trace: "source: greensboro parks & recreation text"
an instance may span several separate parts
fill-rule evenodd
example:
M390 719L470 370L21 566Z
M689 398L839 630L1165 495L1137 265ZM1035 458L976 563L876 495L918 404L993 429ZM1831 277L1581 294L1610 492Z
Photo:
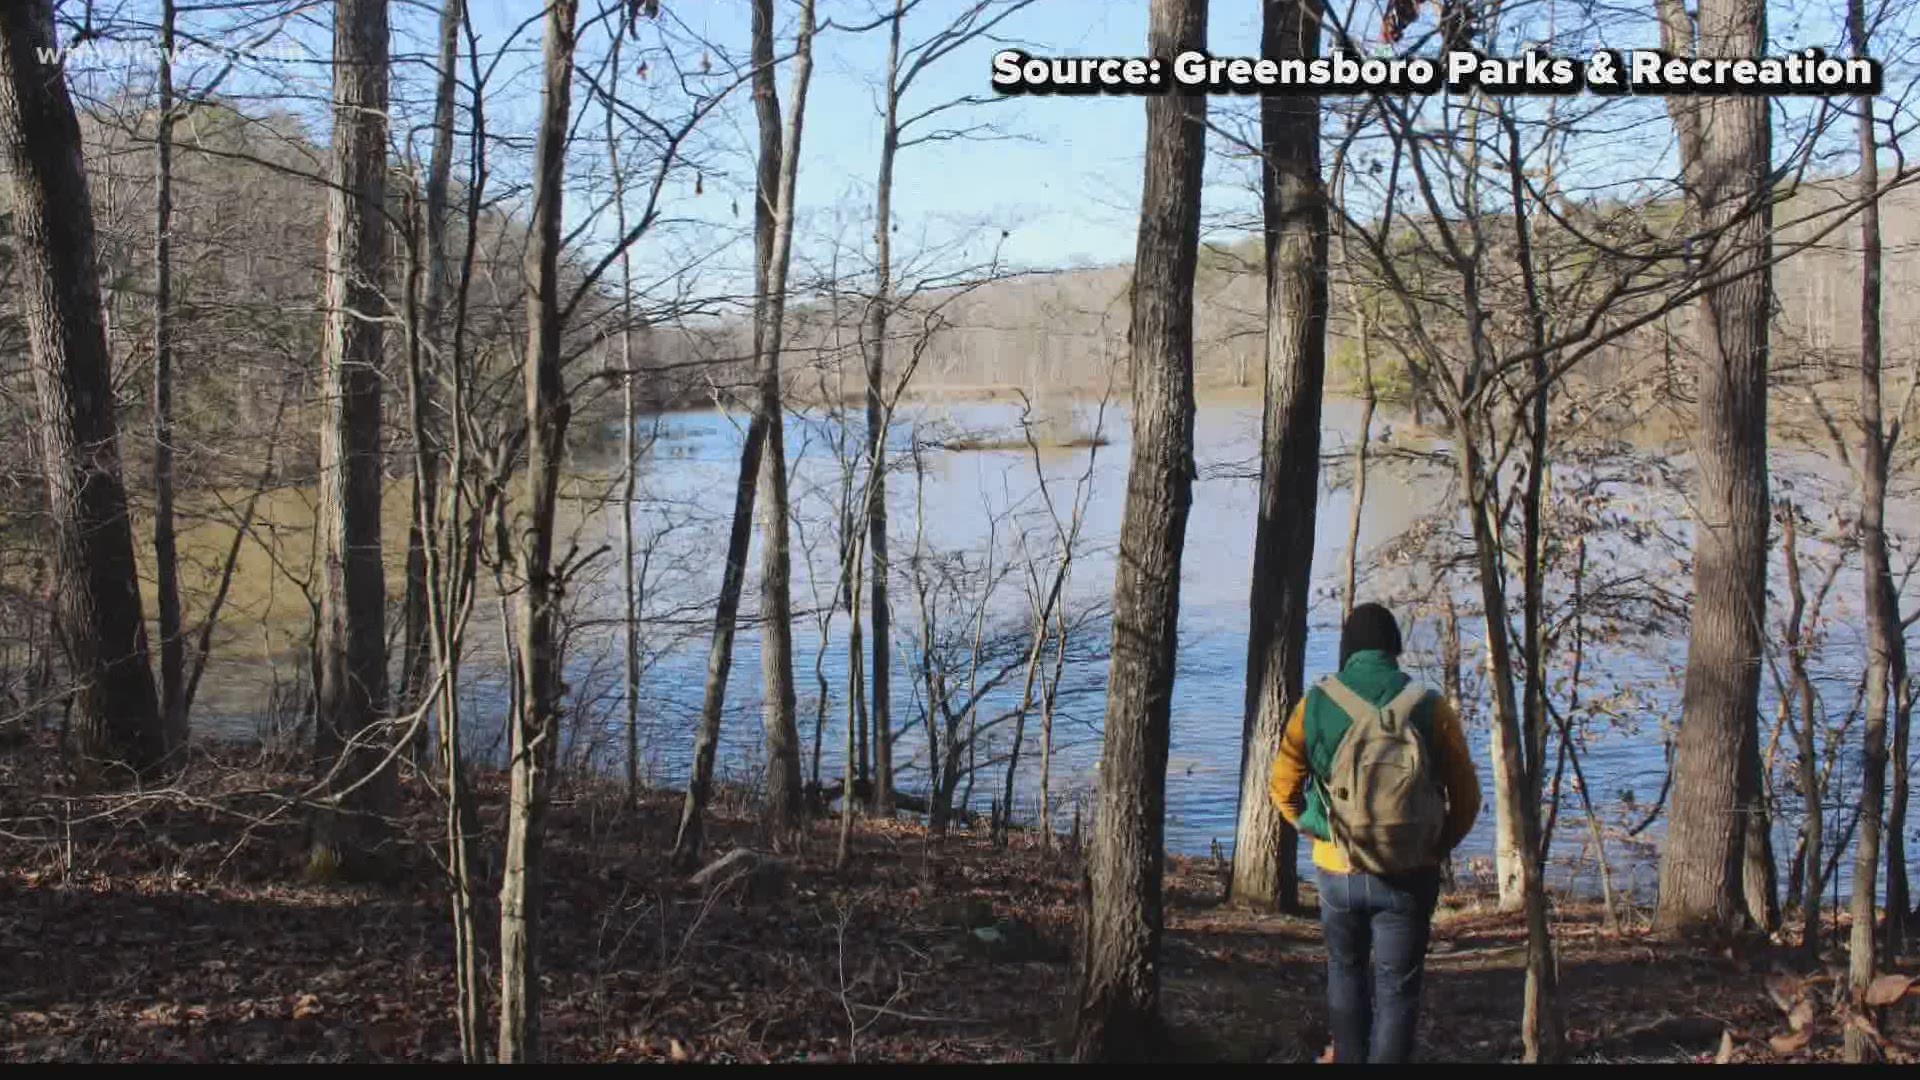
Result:
M1883 82L1880 62L1864 57L1832 58L1816 47L1783 56L1752 58L1696 58L1671 56L1658 50L1599 49L1583 60L1533 50L1500 59L1470 50L1450 50L1440 57L1356 55L1337 49L1324 57L1279 59L1212 56L1196 49L1171 57L1038 57L1011 48L993 55L992 86L999 94L1156 94L1171 91L1189 94L1337 94L1458 92L1477 89L1502 95L1637 94L1664 96L1692 94L1836 95L1879 94Z

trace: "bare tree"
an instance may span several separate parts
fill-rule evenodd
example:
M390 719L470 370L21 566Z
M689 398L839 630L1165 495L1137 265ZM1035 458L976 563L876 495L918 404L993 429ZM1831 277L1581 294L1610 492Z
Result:
M465 255L454 275L448 245L460 33L471 30L465 0L445 0L439 29L431 157L425 194L425 259L418 253L418 234L410 236L409 341L408 385L413 443L413 500L409 531L406 652L405 699L411 708L425 707L430 696L437 722L440 779L445 792L446 866L454 943L455 1012L463 1062L485 1061L478 917L474 878L480 827L462 757L459 663L465 623L473 602L481 529L492 498L484 488L477 495L477 505L463 522L459 512L469 475L465 431L467 386L463 348L468 293L485 184L483 81L475 53L469 121L473 150L468 181ZM448 334L448 288L453 288L453 332Z
M419 706L432 665L429 622L427 541L420 509L435 506L443 451L445 405L439 398L440 379L432 377L446 362L447 343L444 331L447 298L449 193L453 167L459 36L465 13L465 0L445 0L441 7L436 54L432 141L424 194L425 255L420 268L420 298L409 344L409 395L417 453L422 459L413 479L414 514L410 517L406 569L401 706L406 711ZM425 727L415 747L416 760L424 759Z
M74 749L83 774L97 779L143 773L162 759L167 747L151 672L119 451L113 391L95 252L93 209L81 153L81 135L63 74L42 62L55 46L52 4L46 0L0 5L0 149L12 181L17 257L22 265L26 334L41 429L40 440L55 543L59 629L75 687Z
M742 451L725 571L717 606L693 766L671 859L683 869L696 861L701 848L703 816L710 787L750 535L752 510L761 484L769 488L760 504L762 540L762 662L768 766L768 822L776 835L792 829L800 812L801 780L793 682L788 519L780 385L780 346L794 215L793 201L815 23L812 0L803 0L788 133L783 141L777 91L772 0L753 0L752 87L760 139L755 200L756 297L754 315L754 348L757 395Z
M1024 741L1026 721L1038 681L1043 713L1043 768L1050 751L1052 697L1057 694L1058 666L1064 662L1065 641L1061 640L1056 657L1056 673L1049 680L1041 668L1050 626L1061 608L1090 503L1099 448L1102 442L1107 399L1103 397L1089 442L1087 464L1077 481L1067 523L1061 521L1043 465L1041 449L1030 422L1023 417L1023 428L1031 456L1038 489L1046 509L1054 548L1053 571L1043 586L1034 558L1026 559L1028 600L1033 614L1032 635L999 807L998 822L1003 843L1013 813L1016 777ZM1038 821L1043 837L1052 835L1043 780Z
M316 701L315 756L338 805L316 817L311 871L356 877L371 872L384 828L380 816L396 795L392 770L377 767L383 755L375 740L388 705L384 573L381 556L383 304L381 286L385 262L388 75L388 13L386 0L342 0L335 7L332 165L329 176L328 241L321 389L324 413L320 442L321 583L315 655Z
M1725 276L1706 292L1700 308L1699 425L1695 443L1700 489L1695 518L1694 594L1681 723L1673 765L1672 814L1662 853L1656 927L1670 933L1703 926L1731 928L1744 919L1767 925L1766 898L1753 895L1748 823L1761 803L1757 711L1765 598L1768 498L1766 404L1771 283L1768 194L1771 130L1767 98L1741 96L1669 98L1668 107L1679 134L1690 225ZM1695 17L1676 0L1656 0L1664 49L1672 55L1759 56L1764 52L1767 22L1763 0L1703 0Z
M944 28L919 42L902 48L903 23L915 0L895 0L888 23L889 43L886 76L881 98L881 146L875 192L874 257L876 289L868 304L863 338L866 346L868 452L877 479L868 527L872 563L871 608L872 688L871 697L874 761L873 801L879 813L891 811L893 761L891 742L891 645L885 480L886 432L881 424L885 367L888 361L888 327L896 302L892 248L894 176L899 151L917 144L950 140L968 135L968 130L947 128L921 129L956 107L977 103L972 96L947 101L903 116L901 105L915 80L939 60L984 35L1033 0L974 0Z
M761 185L756 199L771 202L771 236L761 236L756 217L757 246L764 252L755 312L759 412L766 431L766 450L761 460L760 525L762 542L761 647L767 763L767 825L777 844L799 825L802 787L792 664L791 568L780 356L795 210L795 195L807 94L811 75L815 17L813 0L801 0L790 109L783 139L772 60L772 0L754 0L755 105L760 131L761 180L769 179L768 161L778 163L773 186Z
M885 815L893 811L893 763L891 731L891 644L885 475L886 431L882 425L881 388L886 359L886 336L892 290L891 240L893 175L900 137L899 104L903 88L900 75L902 26L907 0L895 0L889 31L889 52L883 108L882 143L875 197L875 270L877 287L869 305L866 339L868 454L871 464L874 493L870 505L868 525L872 564L871 607L872 689L870 693L874 764L873 806ZM852 622L857 626L859 618L855 611Z
M1790 676L1789 689L1798 709L1798 779L1803 807L1798 853L1794 871L1802 885L1802 947L1811 958L1819 956L1820 866L1823 840L1822 783L1817 752L1814 689L1808 666L1810 638L1806 591L1802 583L1800 548L1796 510L1790 504L1781 506L1783 558L1791 607L1785 624L1785 643ZM1819 591L1811 611L1815 619L1840 563L1836 561ZM1785 692L1780 703L1783 712L1796 709Z
M1857 99L1860 160L1858 176L1862 254L1858 401L1860 437L1862 583L1867 624L1866 687L1862 753L1861 813L1852 879L1849 987L1857 1005L1875 976L1878 889L1887 766L1887 732L1890 690L1902 686L1904 643L1898 608L1898 592L1891 573L1885 524L1889 447L1883 425L1881 311L1882 242L1879 214L1878 140L1874 128L1874 99L1864 94ZM1865 0L1847 0L1848 29L1856 57L1869 55ZM1843 1038L1848 1061L1862 1062L1870 1051L1866 1034L1849 1024ZM1888 915L1888 936L1893 936L1905 921L1904 904ZM1906 823L1898 816L1888 823L1890 834L1899 835Z
M554 562L555 504L571 406L562 377L562 285L559 268L567 138L575 47L576 0L553 0L546 12L541 120L537 139L533 218L527 256L527 343L525 359L529 524L525 532L518 671L519 703L513 714L508 831L501 901L499 1060L503 1065L541 1060L539 969L547 776L555 757L563 692L559 609L563 571Z
M634 339L634 283L630 248L621 252L619 337L622 401L622 438L621 548L624 645L626 764L628 799L639 797L639 723L641 670L640 615L642 601L636 567L638 557L633 516L637 489L639 456ZM618 236L628 234L627 186L615 130L615 109L605 110L607 145ZM622 69L620 48L625 36L616 33L608 66L608 96L617 100Z
M1177 642L1180 572L1193 477L1193 304L1205 146L1205 100L1175 94L1148 99L1145 170L1132 295L1132 450L1114 589L1113 644L1101 764L1101 801L1086 887L1089 895L1082 941L1073 1052L1078 1062L1140 1059L1160 1038L1158 954L1163 925L1165 778ZM1147 53L1168 57L1206 46L1207 0L1152 0Z
M171 753L186 742L185 660L174 505L173 395L174 321L172 290L173 173L172 162L176 116L172 65L176 20L175 0L161 0L159 40L160 59L156 67L158 97L155 144L155 282L153 323L153 477L155 504L153 525L158 626L160 637L160 705L163 730Z
M1320 161L1320 102L1315 96L1267 96L1261 103L1263 219L1265 232L1267 341L1260 489L1250 596L1250 623L1239 807L1228 899L1239 904L1290 909L1297 904L1297 836L1267 796L1269 772L1291 714L1302 693L1319 477L1320 427L1328 302L1328 214ZM1280 59L1319 55L1320 7L1314 0L1267 0L1262 7L1262 55Z

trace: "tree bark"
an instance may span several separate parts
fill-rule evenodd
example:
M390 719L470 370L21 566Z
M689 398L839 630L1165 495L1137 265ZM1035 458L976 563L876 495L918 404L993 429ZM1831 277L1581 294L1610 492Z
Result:
M1041 664L1049 629L1048 624L1058 602L1071 564L1072 549L1070 540L1062 551L1043 602L1037 607L1021 693L1015 715L1015 728L1009 753L999 805L998 823L1003 827L1001 837L1004 842L1004 827L1011 823L1016 787L1017 770L1024 741L1027 717L1033 700L1036 679L1041 677Z
M1050 852L1055 848L1055 833L1052 825L1051 770L1053 751L1053 722L1055 705L1063 673L1067 643L1067 626L1064 609L1056 609L1056 645L1053 669L1042 690L1039 776L1037 780L1038 792L1038 806L1037 811L1043 847Z
M158 96L156 140L154 351L153 395L154 485L155 504L154 531L156 596L160 641L160 711L163 735L169 756L182 751L187 739L185 639L182 616L174 509L175 479L173 439L173 360L172 237L173 195L172 156L176 116L172 66L176 20L174 0L161 0L159 44L160 60L156 67Z
M861 556L858 534L849 538L850 552L842 564L842 580L847 579L850 628L847 680L847 725L845 733L841 815L836 852L836 869L844 869L849 862L851 851L851 837L859 786L864 780L857 767L856 730L861 705L859 700L864 679L860 633L861 620L859 614L862 580L859 572Z
M562 592L552 564L556 500L570 407L562 377L559 256L577 0L551 0L545 26L543 109L537 141L531 241L526 255L528 340L525 365L529 525L525 533L519 673L521 703L513 724L507 851L501 893L501 989L499 1059L504 1064L540 1061L540 963L544 825L548 779L555 757L563 690L559 603Z
M46 0L0 4L0 149L10 176L25 320L54 539L58 625L75 684L72 749L83 777L102 781L142 774L162 760L167 748L149 658L119 449L111 370L96 259L93 211L83 162L80 131L62 73L39 58L56 46L52 8Z
M866 345L866 409L871 480L874 490L869 503L868 525L871 562L872 684L871 703L875 812L890 815L893 783L890 684L891 649L887 534L885 410L882 395L892 288L891 241L891 200L898 141L899 67L905 0L896 0L890 25L887 84L875 202L875 294L867 312Z
M621 535L624 642L626 773L628 799L635 802L639 795L639 710L641 655L639 624L642 582L636 577L636 538L633 517L638 474L637 411L633 341L633 280L630 247L621 250L621 294L620 354L622 395L622 463ZM604 113L618 237L628 236L627 191L625 175L620 158L613 109ZM616 32L609 75L610 92L617 97L621 66L619 50L624 36Z
M1864 597L1868 637L1862 755L1861 812L1850 900L1849 987L1857 1004L1876 974L1877 889L1887 766L1887 733L1893 653L1903 648L1897 593L1892 579L1884 521L1888 466L1882 414L1881 234L1879 221L1877 149L1872 95L1857 98L1859 147L1862 157L1857 177L1863 262L1860 298L1859 410L1862 495L1860 522ZM1848 0L1847 19L1856 57L1867 55L1865 0ZM1869 1050L1865 1035L1850 1025L1844 1035L1845 1056L1851 1063L1866 1060ZM1898 836L1906 822L1896 816L1887 831ZM1903 921L1904 909L1892 909L1901 913L1888 918L1889 929Z
M1742 844L1742 879L1743 901L1748 918L1760 932L1770 934L1781 926L1778 871L1772 844L1772 797L1768 785L1756 728L1756 738L1751 741L1742 764L1741 791L1752 793L1744 804L1743 819L1745 828Z
M1469 414L1449 417L1457 438L1461 486L1467 492L1485 619L1496 758L1495 764L1512 782L1511 810L1518 848L1518 889L1528 928L1527 976L1522 1021L1523 1058L1529 1062L1557 1062L1564 1052L1564 1026L1557 995L1557 962L1552 955L1544 879L1544 852L1540 841L1539 794L1544 762L1537 756L1528 762L1529 743L1516 695L1500 532L1495 516L1497 500L1476 442L1475 424Z
M1495 801L1494 856L1498 910L1504 913L1520 912L1525 906L1524 877L1525 845L1521 834L1520 811L1522 783L1516 770L1520 750L1508 754L1508 731L1495 722L1490 731L1491 765ZM1488 666L1494 666L1490 656Z
M1705 257L1724 280L1703 294L1700 316L1699 419L1695 448L1699 485L1695 519L1694 600L1667 836L1662 852L1655 931L1673 936L1695 930L1732 931L1745 922L1764 923L1766 913L1752 911L1745 886L1747 821L1762 801L1757 786L1758 698L1765 598L1768 497L1766 402L1771 275L1768 265L1771 215L1767 202L1771 133L1766 98L1742 95L1668 99L1681 142L1691 235L1704 238ZM1722 57L1761 56L1767 38L1763 0L1701 0L1697 42L1678 0L1657 0L1668 53Z
M1362 370L1362 392L1361 411L1356 426L1356 441L1353 460L1354 470L1344 566L1345 578L1342 594L1342 620L1350 616L1356 602L1359 543L1365 503L1372 420L1376 410L1376 394L1372 381L1373 373L1367 316L1356 295L1354 299Z
M1252 575L1241 781L1228 900L1264 909L1293 908L1297 902L1297 835L1272 803L1266 782L1287 722L1302 693L1319 477L1320 428L1328 302L1328 209L1320 165L1318 97L1270 95L1262 100L1263 210L1266 253L1266 359L1260 495ZM1320 6L1317 0L1266 0L1262 7L1262 56L1284 59L1319 55Z
M772 200L772 232L757 305L760 353L757 359L760 418L766 432L766 446L761 458L760 529L762 541L761 610L761 648L767 765L766 822L777 847L799 825L802 787L792 665L789 514L780 369L784 313L795 210L794 200L806 100L812 65L811 51L815 20L813 0L803 0L794 64L792 101L783 145L772 55L773 22L772 0L754 0L754 97L760 132L760 200ZM774 185L768 185L770 163L777 167Z
M766 309L774 294L771 278L780 226L779 194L783 170L771 0L754 0L752 84L760 138L755 197L756 301L753 332L758 392L744 442L725 567L709 655L701 721L696 736L694 761L672 855L673 864L684 871L697 865L703 841L703 816L709 796L753 522L770 434L780 419L777 337L769 339L779 320ZM791 623L763 609L763 678L766 682L769 748L784 738L777 716L782 707L777 682L786 685L785 712L791 728ZM787 594L790 562L782 542L776 585L762 581L764 609L770 592L779 591L774 602L790 616L790 604L781 601ZM766 655L777 633L776 621L785 627L786 677L765 678L768 670L780 665ZM781 758L769 753L769 809L773 804L775 783L787 787L788 774ZM779 796L794 803L781 814L798 811L798 733L793 736L791 793ZM784 446L780 448L781 465L772 471L781 477L780 503L785 504ZM763 551L763 578L775 556ZM768 368L771 363L772 409L768 409ZM784 509L779 517L779 537L786 537ZM763 525L763 546L771 540Z
M1132 450L1114 590L1112 653L1101 765L1099 820L1086 883L1089 897L1073 1041L1074 1058L1082 1062L1139 1060L1160 1044L1158 959L1163 926L1165 779L1177 644L1180 574L1193 477L1193 303L1205 145L1205 98L1163 94L1148 99L1145 168L1131 307ZM1207 0L1152 0L1148 54L1166 57L1206 47Z
M443 439L435 395L440 380L429 375L442 364L448 254L446 232L453 152L459 33L464 17L465 0L444 0L438 31L433 139L425 188L426 249L419 325L414 331L420 340L411 351L410 397L413 404L416 451L424 466L414 472L412 497L415 507L435 507ZM403 615L404 621L401 708L405 712L420 707L433 664L428 594L429 556L420 513L415 512L409 526ZM421 723L412 750L416 762L425 761L428 740L427 724Z
M716 605L714 633L710 645L701 716L695 738L694 759L671 857L672 866L683 871L696 868L703 845L703 818L710 792L727 682L731 668L733 647L751 537L752 515L766 430L756 408L744 440L721 590Z
M1805 593L1801 579L1796 513L1790 502L1782 507L1783 553L1791 606L1786 631L1792 695L1796 698L1800 721L1798 728L1798 775L1803 805L1798 856L1801 891L1802 947L1810 959L1819 957L1821 863L1823 839L1822 781L1817 753L1813 687L1807 671L1803 623L1805 612Z
M1909 766L1912 693L1904 638L1896 634L1889 658L1889 683L1892 699L1891 797L1888 812L1889 823L1906 822L1909 803ZM1910 946L1909 937L1920 924L1920 912L1911 907L1903 827L1894 827L1887 830L1886 889L1888 918L1885 946L1889 957L1905 956ZM1897 610L1897 599L1888 602Z
M377 872L386 831L381 817L398 793L392 768L384 767L378 729L389 706L385 643L385 583L381 557L382 277L385 261L386 142L388 86L388 12L386 0L339 0L334 11L334 120L321 389L324 413L320 442L321 591L316 656L315 764L327 779L329 809L316 817L310 865L313 873L360 877Z

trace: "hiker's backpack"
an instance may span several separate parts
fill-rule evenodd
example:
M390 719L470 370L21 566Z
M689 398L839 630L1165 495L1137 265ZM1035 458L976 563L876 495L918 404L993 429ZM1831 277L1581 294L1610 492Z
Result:
M1319 781L1333 840L1354 870L1380 875L1400 874L1436 865L1446 810L1427 743L1411 719L1427 691L1412 681L1384 706L1374 706L1331 675L1316 685L1352 722L1333 755L1328 776Z

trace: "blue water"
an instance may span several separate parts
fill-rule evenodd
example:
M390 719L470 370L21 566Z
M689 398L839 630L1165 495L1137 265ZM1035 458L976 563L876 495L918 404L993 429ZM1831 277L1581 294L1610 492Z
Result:
M935 606L951 647L966 656L974 629L1019 635L1031 622L1026 566L1049 574L1056 536L1027 449L948 451L933 445L963 433L1019 437L1015 406L935 403L905 410L889 433L893 635L892 702L899 787L925 791L927 772L917 655L920 618L912 585L912 557L957 572L966 581ZM1659 480L1652 462L1589 464L1570 470L1611 510L1617 527L1590 537L1588 596L1616 577L1622 594L1667 594L1677 612L1623 602L1611 627L1596 627L1582 664L1579 761L1604 826L1617 889L1650 891L1661 821L1628 843L1620 829L1641 820L1661 787L1684 652L1687 525L1684 496ZM1167 785L1167 847L1177 853L1231 852L1238 790L1259 428L1258 402L1201 405L1196 422L1196 481L1183 564L1179 651ZM698 412L656 420L633 519L644 549L646 653L639 735L645 775L656 784L682 784L689 764L745 418ZM1056 827L1064 827L1095 784L1108 629L1100 608L1110 591L1128 465L1124 408L1078 405L1073 427L1111 439L1106 447L1048 452L1041 461L1062 526L1079 498L1086 510L1065 602L1077 631L1056 717L1052 787ZM821 778L838 778L846 709L846 613L835 613L822 651L817 612L830 605L838 570L839 428L821 416L794 416L787 425L793 516L794 661L804 770L810 774L819 694L816 665L828 682ZM625 771L618 504L589 511L581 523L581 549L609 542L614 553L572 586L577 630L568 663L575 705L567 752L580 762ZM1363 599L1382 599L1402 614L1410 670L1437 684L1437 584L1421 579L1416 561L1381 558L1392 540L1450 496L1445 472L1390 463L1371 471L1361 533ZM719 757L723 774L751 781L762 765L756 542L729 683ZM1335 659L1349 496L1340 464L1326 471L1317 511L1308 678L1327 672ZM474 755L498 756L504 683L490 601L476 615L465 674ZM1828 606L1834 621L1817 670L1827 710L1848 709L1859 662L1857 605L1842 573ZM1460 853L1464 869L1490 859L1494 821L1486 711L1472 670L1467 671L1467 715L1485 795L1482 817ZM1586 822L1568 777L1555 836L1556 878L1595 885ZM1842 497L1822 463L1780 455L1777 487L1824 517L1823 501ZM1794 756L1788 732L1774 765L1781 801L1776 843L1784 877L1799 807L1787 784ZM1039 709L1027 720L1015 813L1031 820L1037 804ZM1354 403L1328 400L1322 449L1336 461L1358 419ZM1842 763L1827 805L1829 842L1846 824L1857 776ZM1017 705L1025 663L1020 651L1009 680L980 698L983 718L1009 713ZM1471 580L1457 579L1466 667L1473 668L1479 631ZM998 763L975 777L970 808L983 814L1004 780ZM975 749L979 761L1000 760L1013 736L1006 723ZM1390 429L1406 420L1382 411L1374 435L1398 445L1431 446ZM1561 708L1572 658L1565 649L1549 663ZM1770 677L1762 692L1763 742L1772 734L1775 694ZM1905 826L1920 843L1920 807ZM1556 579L1549 600L1571 586Z

